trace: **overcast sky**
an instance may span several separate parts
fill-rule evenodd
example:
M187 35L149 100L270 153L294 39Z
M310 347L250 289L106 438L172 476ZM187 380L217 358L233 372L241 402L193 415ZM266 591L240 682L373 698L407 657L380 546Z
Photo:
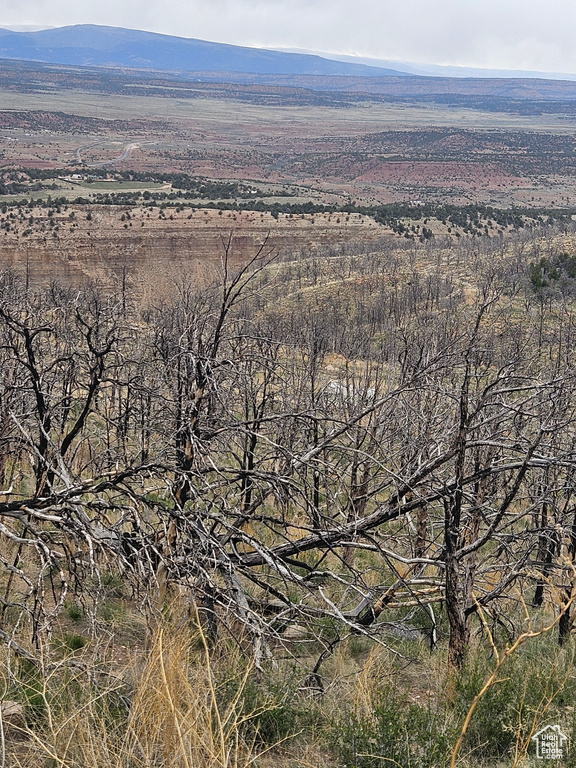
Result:
M97 0L0 0L0 26L30 25L53 26L86 23L120 26L243 45L303 49L425 63L556 72L576 72L576 3L572 0Z

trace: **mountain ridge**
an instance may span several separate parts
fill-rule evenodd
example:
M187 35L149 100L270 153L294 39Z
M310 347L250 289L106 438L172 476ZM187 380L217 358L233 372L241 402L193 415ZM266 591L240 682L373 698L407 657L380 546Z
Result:
M0 59L35 61L52 64L123 67L189 72L198 71L229 72L277 75L341 75L371 77L410 77L410 74L391 69L337 61L312 54L291 53L233 45L130 29L93 25L75 25L21 33L0 27Z

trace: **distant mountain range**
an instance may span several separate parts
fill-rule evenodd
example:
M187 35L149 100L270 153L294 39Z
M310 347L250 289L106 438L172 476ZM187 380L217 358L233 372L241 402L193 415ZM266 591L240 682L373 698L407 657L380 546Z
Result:
M82 25L46 28L24 25L0 30L0 59L5 59L79 66L102 66L178 73L205 72L221 72L260 75L294 75L376 77L440 77L444 78L576 80L576 73L549 73L530 71L487 69L459 66L437 65L346 55L292 48L268 49L251 48L127 29L94 25Z
M0 28L0 59L23 60L65 65L122 67L175 72L225 72L276 75L353 76L362 77L411 76L390 68L369 66L365 64L338 61L311 54L285 52L244 47L120 28L92 25L78 25L37 31L13 31Z
M439 65L384 59L380 59L358 56L345 55L305 49L291 48L282 48L278 50L290 53L312 54L332 60L357 64L364 64L371 67L395 70L404 74L435 77L454 78L501 79L523 79L576 80L576 73L562 73L525 70L512 70L490 69L457 65Z
M459 69L456 78L451 68L413 66L409 64L323 55L308 51L280 51L244 47L119 28L91 25L78 25L51 29L14 31L0 28L0 83L6 87L27 90L67 87L143 95L147 87L155 94L176 95L187 98L211 93L268 103L345 104L364 100L405 101L519 114L559 114L576 117L576 83L574 78L550 75L544 80L542 73L499 73Z

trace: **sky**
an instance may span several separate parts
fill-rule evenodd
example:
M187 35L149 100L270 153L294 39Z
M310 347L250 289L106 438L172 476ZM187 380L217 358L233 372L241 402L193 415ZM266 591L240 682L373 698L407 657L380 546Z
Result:
M89 23L124 27L248 46L299 49L390 60L499 69L567 73L576 73L576 46L573 39L576 26L576 3L572 0L97 0L0 0L0 27L14 27L19 25L58 26Z

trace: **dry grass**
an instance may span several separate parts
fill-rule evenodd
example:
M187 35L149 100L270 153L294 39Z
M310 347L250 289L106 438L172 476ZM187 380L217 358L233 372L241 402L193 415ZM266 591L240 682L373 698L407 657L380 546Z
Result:
M201 630L189 631L188 625L177 628L166 626L159 628L143 663L134 653L132 667L120 678L107 675L105 670L83 665L72 656L61 661L42 677L33 673L25 683L19 680L20 692L27 700L25 725L6 725L5 756L0 765L22 768L247 768L272 747L258 744L256 719L274 705L271 701L250 709L245 703L245 693L252 666L239 658L228 660L229 677L217 681L209 650ZM10 689L9 674L4 668L5 691ZM127 685L129 676L136 682Z
M482 700L495 694L494 706L507 709L503 727L514 732L508 756L517 768L524 766L532 751L531 736L545 722L557 720L565 729L571 727L557 698L566 685L573 691L573 647L557 653L554 636L546 638L558 619L538 614L533 630L523 633L514 645L499 650L486 621L482 624L490 642L477 635L471 647L471 679L455 687L446 669L444 648L431 655L423 646L408 642L393 648L365 646L357 637L349 638L338 647L323 671L327 683L324 697L313 699L290 678L280 658L270 677L255 669L245 649L221 639L217 650L210 650L201 629L172 604L168 618L157 629L148 647L98 646L96 640L76 652L53 647L44 669L17 659L5 649L0 662L0 699L24 703L26 721L0 720L0 768L249 768L316 768L350 764L349 744L358 739L358 765L362 768L395 754L402 768L414 766L437 736L446 742L446 751L433 766L447 765L452 752L453 766L487 766L477 741L490 747L492 713ZM302 734L295 740L271 737L260 724L272 717L276 721L293 716L290 734ZM411 745L406 755L401 749L395 720ZM500 693L500 688L512 674L525 681ZM540 643L542 647L520 659L523 644ZM287 689L280 697L274 694L274 681ZM470 724L474 729L471 740L466 732ZM493 660L485 661L491 647Z

